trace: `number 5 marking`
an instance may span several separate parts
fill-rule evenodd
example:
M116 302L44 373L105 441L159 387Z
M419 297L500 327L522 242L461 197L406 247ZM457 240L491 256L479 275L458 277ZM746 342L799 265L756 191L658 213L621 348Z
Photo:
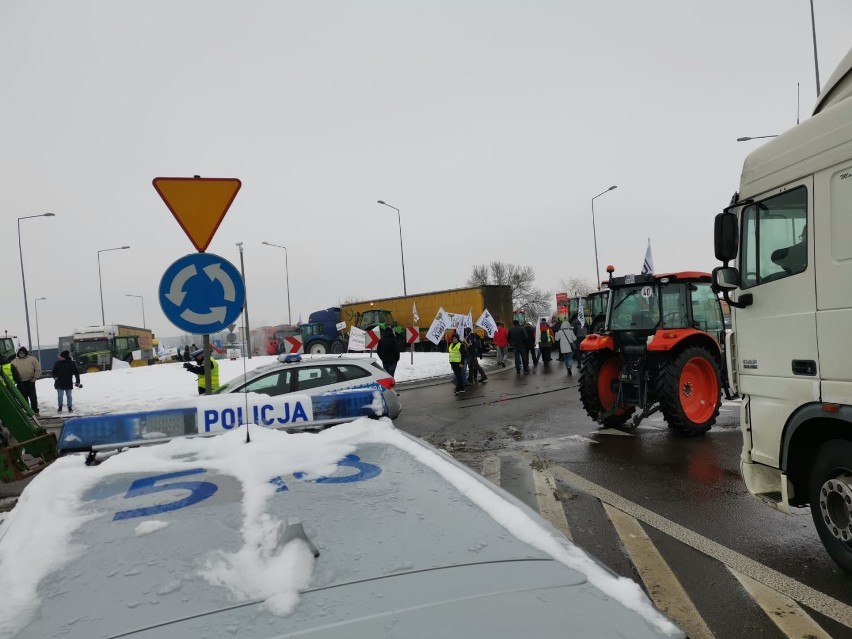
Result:
M207 472L202 468L142 478L133 481L124 497L126 499L132 498L159 492L178 490L186 490L191 493L184 498L164 504L117 512L113 517L113 521L154 515L187 507L197 503L215 494L218 488L214 483L202 481L184 482L174 482L156 485L157 483L180 477Z

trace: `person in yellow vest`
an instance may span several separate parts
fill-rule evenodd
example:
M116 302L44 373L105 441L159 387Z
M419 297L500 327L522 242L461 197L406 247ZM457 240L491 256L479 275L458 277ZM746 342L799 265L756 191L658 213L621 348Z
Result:
M198 395L207 394L205 375L204 372L204 350L197 350L191 354L196 365L188 362L183 364L184 368L198 376ZM215 359L211 357L210 360L211 382L211 393L219 388L219 376L218 365Z
M448 346L448 354L449 362L455 376L456 381L455 394L465 393L463 373L463 363L467 358L467 347L460 339L458 333L454 333L451 342Z
M2 365L2 373L6 375L10 381L13 381L11 365L11 360L5 364Z

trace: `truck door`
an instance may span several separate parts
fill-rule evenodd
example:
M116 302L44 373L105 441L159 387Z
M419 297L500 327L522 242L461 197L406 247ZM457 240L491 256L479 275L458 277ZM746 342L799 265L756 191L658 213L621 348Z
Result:
M735 314L736 367L739 375L739 392L745 396L744 408L747 420L743 420L745 452L748 452L750 436L752 461L780 468L779 462L783 428L791 412L802 404L819 399L817 361L815 270L812 235L806 230L813 227L813 179L809 177L757 197L740 211L741 239L739 255L740 287L737 296L752 294L753 303Z

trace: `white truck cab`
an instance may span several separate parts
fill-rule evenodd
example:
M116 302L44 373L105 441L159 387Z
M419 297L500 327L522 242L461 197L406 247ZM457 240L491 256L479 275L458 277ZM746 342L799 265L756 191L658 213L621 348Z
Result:
M728 336L727 361L732 388L742 396L741 425L744 441L740 466L749 491L774 508L789 513L791 506L810 506L820 538L833 559L846 571L852 572L852 50L829 79L811 118L752 152L745 160L739 190L730 206L715 219L715 256L726 264L714 270L714 283L732 307L732 331Z

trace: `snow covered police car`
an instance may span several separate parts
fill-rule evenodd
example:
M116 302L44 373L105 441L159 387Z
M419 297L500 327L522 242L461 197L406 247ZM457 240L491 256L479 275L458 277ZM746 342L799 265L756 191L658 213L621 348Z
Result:
M250 425L207 437L177 437L158 445L133 447L99 461L91 458L109 444L92 445L89 456L65 455L36 477L0 526L0 636L20 639L118 637L142 639L317 637L332 638L541 637L655 637L684 635L655 609L635 582L613 575L553 529L533 511L443 453L395 429L388 419L362 419L315 433L293 433ZM81 440L88 436L85 419L75 432Z
M217 390L215 394L246 393L255 393L273 396L294 393L314 395L341 390L371 388L381 392L387 407L387 416L393 419L399 415L401 408L399 397L395 391L395 380L375 360L363 358L323 357L304 359L299 355L280 355L277 362L260 367L229 381Z

